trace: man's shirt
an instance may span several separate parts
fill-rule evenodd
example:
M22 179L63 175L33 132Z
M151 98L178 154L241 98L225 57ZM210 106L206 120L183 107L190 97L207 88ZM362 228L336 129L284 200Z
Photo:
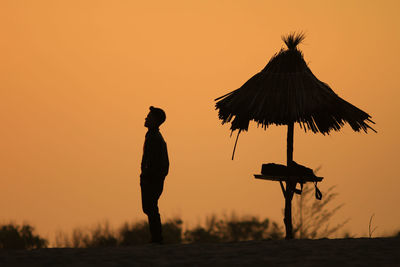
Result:
M167 149L167 145L158 129L149 129L146 134L143 151L143 155L141 165L141 169L142 173L141 175L142 179L146 179L146 177L150 177L154 179L160 178L164 179L168 173L169 169L169 161Z

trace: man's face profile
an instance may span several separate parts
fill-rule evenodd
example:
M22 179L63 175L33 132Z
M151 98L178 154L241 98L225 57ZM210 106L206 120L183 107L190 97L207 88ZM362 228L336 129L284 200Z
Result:
M145 123L144 126L148 128L152 128L157 127L156 124L156 122L154 116L151 111L150 111L145 119Z

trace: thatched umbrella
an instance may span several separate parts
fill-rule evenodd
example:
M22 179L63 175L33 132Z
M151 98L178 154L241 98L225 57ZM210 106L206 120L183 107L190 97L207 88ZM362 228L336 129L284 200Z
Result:
M305 131L310 130L315 133L329 134L332 130L339 131L346 122L357 132L361 130L365 132L369 129L376 131L367 123L373 123L370 115L342 99L325 83L316 78L303 58L303 54L297 47L304 39L304 34L293 34L282 37L288 49L282 49L272 57L263 70L252 77L238 89L216 99L216 107L219 111L218 115L223 124L231 121L231 131L238 130L238 136L241 131L247 131L251 119L266 129L271 124L288 125L287 140L287 167L293 163L293 141L294 123L298 122ZM286 191L290 195L297 185L286 182ZM287 238L291 238L291 228L287 234ZM292 195L284 198L291 201ZM285 219L285 225L287 220L291 221L291 217Z

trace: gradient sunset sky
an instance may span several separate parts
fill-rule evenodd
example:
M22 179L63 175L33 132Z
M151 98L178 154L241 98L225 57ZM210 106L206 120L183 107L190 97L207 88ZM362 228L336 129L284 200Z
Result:
M240 137L234 162L231 157L234 141L227 125L221 125L214 107L214 99L239 87L267 64L270 58L284 46L280 36L295 31L306 32L306 40L299 46L310 68L319 79L329 84L338 95L371 115L378 133L354 133L349 126L328 136L304 132L296 124L294 139L294 161L313 168L322 167L317 174L326 178L318 187L323 191L334 185L338 194L335 204L345 204L331 224L351 218L345 229L357 236L367 236L369 217L374 214L375 235L391 234L400 229L399 158L400 64L400 1L272 1L250 0L155 1L45 0L1 0L0 9L0 222L30 222L43 236L50 236L59 230L68 231L77 226L87 226L105 220L116 226L124 222L146 219L141 210L139 180L141 154L146 130L143 126L150 104L162 108L167 112L167 122L160 128L169 147L171 167L160 203L161 214L164 219L180 216L188 227L194 226L208 215L234 212L270 218L282 224L284 200L278 183L255 180L252 174L260 172L262 163L286 163L286 127L272 126L265 131L251 123L249 131Z

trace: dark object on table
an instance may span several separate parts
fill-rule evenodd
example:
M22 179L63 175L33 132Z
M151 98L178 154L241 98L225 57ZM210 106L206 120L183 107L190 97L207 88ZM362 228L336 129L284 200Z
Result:
M265 175L274 176L287 176L288 174L287 166L285 165L277 164L273 163L270 163L266 164L262 164L262 167L261 174Z
M295 161L292 161L289 167L288 166L289 175L294 176L301 176L316 177L312 169L296 163Z
M310 177L316 177L312 169L299 164L293 161L291 165L289 166L278 164L272 163L264 164L263 163L261 172L263 175L276 176L294 176L305 177L303 176Z

